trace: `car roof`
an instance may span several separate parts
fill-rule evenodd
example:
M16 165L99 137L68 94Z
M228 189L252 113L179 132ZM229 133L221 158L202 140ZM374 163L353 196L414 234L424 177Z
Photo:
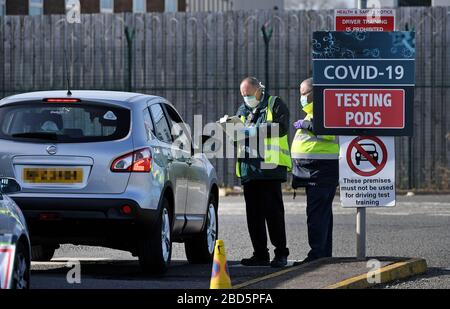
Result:
M71 90L72 94L71 96L67 96L67 90L57 90L53 91L45 91L31 92L14 95L4 98L0 102L0 106L6 104L38 100L41 101L47 98L74 98L79 99L82 101L91 101L109 103L126 107L132 107L130 103L143 102L147 102L153 99L157 101L163 101L169 103L165 99L161 97L137 93L128 92L108 91L84 90Z

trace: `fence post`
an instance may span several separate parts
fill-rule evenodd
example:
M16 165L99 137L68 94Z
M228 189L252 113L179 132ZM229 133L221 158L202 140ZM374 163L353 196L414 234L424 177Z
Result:
M266 90L268 93L269 89L269 44L272 37L273 32L273 28L270 26L269 21L262 26L261 31L262 31L265 45L265 84Z
M125 28L125 32L127 43L127 48L128 52L127 56L128 62L128 70L127 68L128 76L128 91L132 93L132 49L133 41L135 33L135 29L130 29L127 25Z

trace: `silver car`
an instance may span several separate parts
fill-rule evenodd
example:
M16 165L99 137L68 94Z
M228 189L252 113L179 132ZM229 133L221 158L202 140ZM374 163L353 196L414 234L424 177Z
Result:
M29 236L25 219L20 209L12 199L7 195L12 194L20 191L20 186L14 179L4 178L0 178L0 244L4 249L4 258L9 258L6 255L11 245L15 246L15 250L12 274L8 274L2 277L0 288L24 289L29 288L30 282L30 264L31 252Z
M41 249L33 253L34 260L50 260L59 245L65 243L102 246L129 251L139 258L142 269L147 272L161 273L166 271L171 259L172 242L184 242L187 258L190 263L206 263L211 261L218 230L218 188L215 170L204 154L189 141L189 145L174 143L178 136L173 128L186 126L174 107L165 98L135 93L100 91L46 91L16 95L0 100L0 170L4 177L15 177L23 190L12 197L25 214L29 228L32 245Z

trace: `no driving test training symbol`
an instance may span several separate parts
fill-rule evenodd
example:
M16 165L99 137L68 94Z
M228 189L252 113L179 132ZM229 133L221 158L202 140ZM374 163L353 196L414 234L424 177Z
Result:
M379 138L371 136L359 136L352 141L347 149L346 158L348 165L352 171L361 176L374 176L384 169L388 158L388 153L385 145ZM361 161L366 161L370 163L372 169L368 170L364 170L358 165L361 165ZM374 143L358 143L363 140L369 140ZM352 157L352 153L355 148L356 152ZM381 156L381 162L379 161ZM356 163L355 165L354 160Z
M339 136L340 150L339 171L341 203L343 207L387 207L395 205L395 146L394 137L355 136Z

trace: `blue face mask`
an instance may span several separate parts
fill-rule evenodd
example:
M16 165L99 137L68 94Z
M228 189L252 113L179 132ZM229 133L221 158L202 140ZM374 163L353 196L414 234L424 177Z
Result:
M300 102L302 107L304 107L309 104L308 101L307 96L301 96Z
M260 102L256 99L256 96L244 96L244 101L248 107L249 106L250 108L254 108L258 106Z

